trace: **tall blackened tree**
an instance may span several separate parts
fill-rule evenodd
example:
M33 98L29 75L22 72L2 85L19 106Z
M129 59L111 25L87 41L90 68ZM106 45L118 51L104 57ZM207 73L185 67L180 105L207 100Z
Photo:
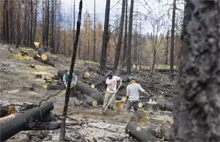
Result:
M128 14L127 16L128 10L128 0L124 1L126 2L125 7L125 28L124 41L124 46L123 57L123 61L124 63L126 56L126 54L127 50L126 52L127 48L127 27L128 23L127 25L128 21Z
M115 71L117 69L120 55L121 50L122 38L123 34L124 20L125 5L125 1L127 0L123 0L122 3L121 19L120 23L120 27L117 46L115 53L115 58L114 62L113 71Z
M173 9L172 18L172 22L171 37L171 42L170 57L170 67L171 75L173 75L174 61L174 43L175 29L175 23L176 9L176 0L173 0Z
M101 72L105 72L106 66L107 57L106 54L107 50L107 46L109 38L109 23L110 7L110 0L106 0L105 16L104 29L103 38L102 45L102 49L100 63L100 70Z
M128 40L127 55L127 72L129 76L131 73L131 46L132 36L132 32L133 18L133 14L134 4L134 0L131 0L130 12L129 19L129 29Z

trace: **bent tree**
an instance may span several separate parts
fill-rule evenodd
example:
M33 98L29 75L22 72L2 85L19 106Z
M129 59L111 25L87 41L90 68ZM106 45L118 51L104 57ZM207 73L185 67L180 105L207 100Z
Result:
M176 90L178 90L177 94L174 98L175 102L174 104L176 109L173 111L174 117L174 129L172 137L174 141L220 141L220 93L220 57L219 59L220 51L220 12L219 14L220 4L219 0L210 0L206 1L202 0L185 0L186 2L184 16L184 25L182 35L182 44L180 64L180 73Z

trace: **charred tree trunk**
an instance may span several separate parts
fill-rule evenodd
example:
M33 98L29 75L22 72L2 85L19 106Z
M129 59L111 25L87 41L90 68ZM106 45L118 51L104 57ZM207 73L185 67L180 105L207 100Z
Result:
M103 104L104 100L104 94L101 92L95 89L93 89L88 85L78 80L76 86L77 90L81 91L82 93L87 95L98 101L98 103Z
M107 50L107 46L109 38L109 30L108 32L109 23L110 7L110 0L106 0L105 16L104 29L103 38L102 45L102 49L100 63L100 70L101 72L105 72L106 66L107 56L106 54Z
M131 46L132 36L132 32L133 18L133 12L134 4L134 0L131 0L130 12L129 19L129 29L128 40L127 55L127 59L128 57L127 62L127 74L130 75L131 73Z
M173 75L173 71L174 61L174 42L175 28L175 17L176 11L175 13L176 9L176 0L173 0L173 9L172 18L172 22L171 37L171 43L170 58L170 65L171 77Z
M60 138L59 140L61 141L65 141L65 134L66 118L68 107L69 100L70 94L70 88L71 84L72 76L74 69L74 68L76 57L78 43L80 32L81 23L82 7L83 4L82 0L80 0L79 5L78 19L77 23L76 38L74 41L73 48L73 52L70 68L70 74L68 79L67 90L66 88L65 102L63 110L63 115L61 127Z
M51 34L50 38L51 36L50 41L50 47L52 48L52 52L55 53L54 40L54 33L55 29L54 31L55 17L55 1L53 0L51 2L51 10L52 8L51 15Z
M220 60L219 56L220 48L220 40L219 42L220 32L219 26L220 24L220 16L219 14L220 4L219 0L205 1L186 0L183 25L181 54L180 63L180 75L178 79L176 96L175 98L173 114L174 114L174 125L173 140L178 141L207 141L209 142L220 141L220 128L219 124L220 112L220 97L219 93L220 91L219 87L220 81Z
M96 16L95 18L96 14L96 0L94 0L94 41L93 54L93 60L95 63L96 60L96 56L95 58L96 54Z
M3 31L4 35L3 33L4 37L4 41L9 42L9 22L8 18L9 20L8 16L9 18L8 14L9 16L8 11L8 0L5 0L4 3L4 8L3 13L4 19L3 17L4 23L3 21L3 26L4 30L3 28L4 33Z
M20 31L20 10L21 12L20 5L20 0L18 2L18 10L16 14L16 19L17 17L16 21L17 19L17 25L16 29L17 27L16 38L16 47L17 49L20 44L20 34L21 36Z
M165 61L165 65L168 65L168 56L169 42L169 29L167 32L167 38L166 36L167 42L167 43L165 51L165 57L166 57Z
M155 142L157 140L152 134L141 127L138 124L134 123L128 123L125 129L126 133L127 133L135 139L136 141L141 142Z
M30 17L30 31L29 40L30 38L29 43L29 47L32 47L33 43L33 38L32 40L33 36L33 0L30 0L30 14L31 12Z
M128 0L124 1L126 2L125 7L126 11L125 9L125 29L124 42L124 49L123 53L124 51L123 56L123 62L125 62L125 61L126 55L125 57L127 50L126 52L127 46L127 25L128 21L127 23L128 19L128 16L127 18L128 9L127 11L128 7Z
M33 43L35 40L36 31L37 23L37 19L38 5L38 1L36 1L35 6L35 10L34 23L33 30L32 41L32 45L33 47Z
M115 57L113 69L114 73L117 69L119 60L121 48L122 40L123 33L124 19L125 5L125 0L123 0L122 5L121 18L120 25L120 29L118 38L118 42L115 54Z

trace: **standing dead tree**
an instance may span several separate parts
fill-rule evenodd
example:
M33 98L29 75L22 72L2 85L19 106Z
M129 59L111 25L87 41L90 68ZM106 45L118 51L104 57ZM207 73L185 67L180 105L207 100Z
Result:
M220 31L219 27L220 23L220 13L219 15L220 4L219 0L202 1L186 0L182 36L182 42L180 64L180 74L178 79L176 97L172 100L175 100L173 113L174 115L174 131L172 137L173 141L198 141L215 142L220 140L220 128L219 123L220 113L220 97L219 93L220 91L219 87L220 81L220 60L219 56L220 52L220 40L219 42Z
M171 37L171 43L170 58L170 66L171 76L173 73L173 71L174 67L173 69L174 65L174 38L175 34L174 36L175 32L175 23L176 9L176 0L173 0L173 9L172 18L172 22Z
M70 89L72 77L73 72L74 68L75 60L76 58L77 48L80 32L81 21L82 9L82 0L80 0L79 7L78 19L77 23L76 38L74 42L73 53L70 69L70 74L68 79L68 83L65 97L65 103L63 113L62 123L61 126L60 141L64 141L65 139L65 130L66 118L68 107L69 100L70 94Z
M132 31L133 17L134 2L134 0L131 0L130 12L129 19L129 29L128 40L127 55L128 60L127 61L127 72L129 76L131 73L131 47L132 35Z
M123 0L122 4L121 19L120 24L120 28L119 33L117 46L115 54L115 58L114 62L113 71L116 71L118 66L119 59L121 48L122 39L123 33L124 19L125 5L125 0Z
M100 70L101 72L105 72L107 57L106 52L107 54L107 46L109 38L109 23L110 7L110 0L106 0L105 16L104 29L103 38L102 45L102 49L100 63Z

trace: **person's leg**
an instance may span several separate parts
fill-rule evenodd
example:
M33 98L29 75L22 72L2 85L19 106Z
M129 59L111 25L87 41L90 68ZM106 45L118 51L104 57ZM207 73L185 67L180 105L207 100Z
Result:
M140 102L136 101L138 102L134 102L133 106L134 110L134 114L135 114L136 121L139 121L139 117L138 104Z
M111 100L110 105L109 105L112 110L116 110L116 99L115 99L115 95L112 92L109 99L109 101ZM114 96L113 96L114 95ZM112 98L113 97L113 98ZM112 100L111 99L112 99Z
M111 93L107 92L105 94L105 98L103 104L103 111L107 105L109 101L109 99L111 95Z

